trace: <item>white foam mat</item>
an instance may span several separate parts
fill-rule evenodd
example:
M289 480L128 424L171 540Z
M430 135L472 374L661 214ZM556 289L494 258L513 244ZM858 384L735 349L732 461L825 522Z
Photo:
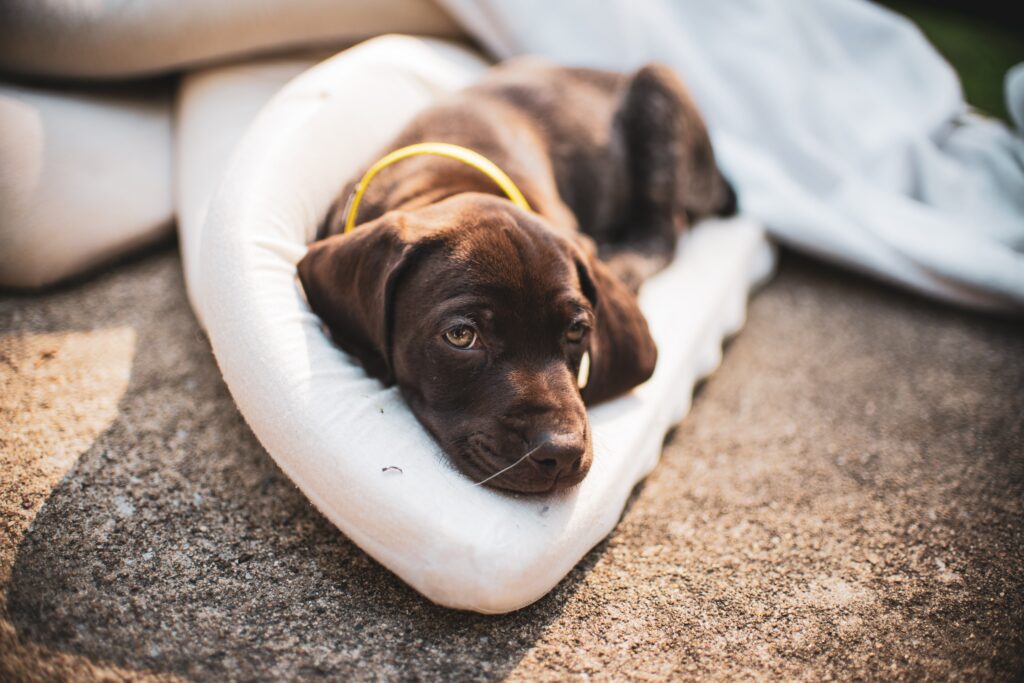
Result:
M594 464L586 480L572 491L549 497L517 497L478 487L454 469L407 408L396 388L384 388L327 339L316 316L309 310L295 276L295 267L336 192L411 116L443 92L462 87L478 78L486 64L468 51L437 41L392 36L371 41L324 62L291 81L264 109L244 137L213 200L200 236L190 285L200 305L218 363L241 412L274 460L326 516L357 544L431 600L444 605L487 613L509 612L539 599L559 582L586 553L615 527L632 488L657 464L665 432L688 412L694 383L719 365L723 338L741 328L750 289L770 274L775 257L761 227L743 218L703 223L682 241L674 264L643 286L640 301L660 350L654 377L629 395L590 410L595 446Z

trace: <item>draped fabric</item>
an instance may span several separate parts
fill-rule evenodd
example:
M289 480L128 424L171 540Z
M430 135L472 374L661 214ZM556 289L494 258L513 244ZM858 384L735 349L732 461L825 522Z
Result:
M1024 139L1019 131L969 112L956 75L908 19L861 0L602 0L441 0L442 4L498 58L535 52L560 62L624 70L655 60L669 64L684 79L705 115L723 168L739 189L742 211L763 221L776 239L789 246L944 300L982 309L1024 310ZM1008 105L1019 126L1024 117L1024 66L1007 76Z

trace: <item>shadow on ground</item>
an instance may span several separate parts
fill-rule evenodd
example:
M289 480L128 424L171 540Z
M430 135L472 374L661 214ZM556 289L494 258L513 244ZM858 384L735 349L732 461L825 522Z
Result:
M236 411L203 336L186 307L174 260L165 257L133 266L147 272L149 280L173 281L171 288L141 287L96 322L108 326L132 325L137 338L130 382L113 425L80 457L74 470L54 489L19 547L7 595L9 615L20 637L120 667L177 673L200 678L306 678L321 674L454 679L501 678L511 671L553 618L601 552L599 548L545 600L512 616L493 618L434 607L356 547L325 520L275 466Z

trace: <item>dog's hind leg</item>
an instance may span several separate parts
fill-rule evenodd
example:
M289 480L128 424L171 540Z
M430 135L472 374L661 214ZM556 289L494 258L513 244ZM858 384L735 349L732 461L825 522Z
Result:
M636 71L626 83L613 125L627 148L628 175L631 180L629 209L612 232L614 239L601 245L601 258L634 293L643 281L666 266L673 257L678 236L693 222L710 215L729 215L736 211L736 198L732 188L717 167L707 130L696 106L673 71L664 65L650 64Z
M629 174L632 180L632 206L627 224L617 231L622 242L638 242L661 248L674 246L676 237L692 223L706 216L733 214L736 208L736 197L731 186L718 169L706 127L695 104L678 78L668 66L651 63L635 72L626 84L614 122L628 149Z

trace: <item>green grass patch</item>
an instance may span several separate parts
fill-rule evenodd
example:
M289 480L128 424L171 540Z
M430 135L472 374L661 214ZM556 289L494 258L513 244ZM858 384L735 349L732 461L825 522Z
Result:
M987 114L1008 120L1003 87L1004 76L1008 68L1024 60L1024 38L1018 30L948 9L932 7L915 2L886 0L883 4L913 20L937 49L950 63L960 76L967 102Z

